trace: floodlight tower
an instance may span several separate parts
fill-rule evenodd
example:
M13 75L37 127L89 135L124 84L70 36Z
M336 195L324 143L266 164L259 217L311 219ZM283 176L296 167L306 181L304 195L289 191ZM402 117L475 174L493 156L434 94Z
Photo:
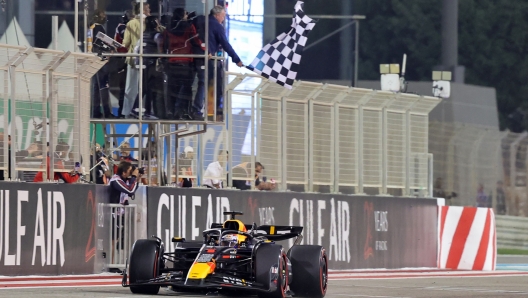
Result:
M400 89L399 65L399 64L380 64L381 84L381 91L387 91L398 92Z
M434 96L446 99L450 97L450 82L452 79L452 73L448 71L433 71L432 74L433 84L432 91Z
M407 88L407 83L405 80L406 63L407 57L404 53L402 67L401 76L399 75L400 71L400 64L380 64L381 84L381 90L383 91L402 92L406 92Z

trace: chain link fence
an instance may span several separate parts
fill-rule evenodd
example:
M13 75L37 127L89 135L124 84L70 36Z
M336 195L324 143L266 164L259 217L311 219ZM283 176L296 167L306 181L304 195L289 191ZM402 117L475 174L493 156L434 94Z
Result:
M504 133L492 128L458 123L443 123L434 121L429 123L429 150L434 156L434 174L435 180L434 193L445 196L448 204L455 205L469 206L492 207L496 209L497 214L509 214L520 213L519 204L512 204L515 197L519 197L517 187L511 183L511 164L515 168L513 172L514 176L518 173L525 178L526 168L517 163L517 154L527 147L522 145L522 139L519 134Z

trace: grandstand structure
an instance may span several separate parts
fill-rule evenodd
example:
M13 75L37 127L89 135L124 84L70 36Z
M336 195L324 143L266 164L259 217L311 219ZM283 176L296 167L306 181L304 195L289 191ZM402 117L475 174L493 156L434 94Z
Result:
M214 111L205 111L213 116L203 121L146 120L141 116L137 119L90 119L90 78L107 61L96 55L79 53L72 34L63 29L70 37L57 39L50 48L58 48L58 40L74 40L68 50L36 49L26 45L1 45L0 49L4 51L2 86L4 101L0 113L2 129L10 134L16 152L27 150L32 143L37 142L46 149L39 158L46 156L57 143L64 142L71 146L64 171L70 171L74 162L80 161L87 171L95 163L90 161L97 143L103 146L106 155L118 162L123 143L129 143L132 156L138 159L138 165L146 167L147 177L143 181L151 185L177 185L179 178L191 178L197 187L202 186L204 179L213 178L224 180L229 188L233 179L247 180L254 185L253 178L229 176L229 170L239 163L259 161L266 167L261 179L275 179L278 190L330 193L432 196L433 157L429 152L429 113L440 102L439 98L418 95L311 82L299 81L289 90L246 71L225 73L225 121L217 121ZM42 161L37 157L12 154L10 176L14 179L28 179L26 173L42 170ZM207 165L218 160L221 151L229 153L220 177L206 177ZM0 169L8 170L8 149L4 145ZM137 56L142 68L144 58L149 55L139 54L106 54L102 56ZM199 12L209 11L208 1L193 8ZM184 156L185 147L191 147L194 153L190 160ZM55 23L55 37L59 35L58 23ZM205 55L192 55L197 58L212 59ZM140 85L140 106L144 91ZM253 165L249 177L255 177ZM178 56L169 53L158 57ZM12 28L17 30L16 20ZM3 135L7 144L7 134Z

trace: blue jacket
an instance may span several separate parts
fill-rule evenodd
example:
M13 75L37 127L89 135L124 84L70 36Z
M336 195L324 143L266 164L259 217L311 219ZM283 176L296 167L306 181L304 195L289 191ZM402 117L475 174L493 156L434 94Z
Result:
M223 25L218 22L214 17L215 16L209 15L209 52L214 55L216 53L220 50L220 46L232 59L235 64L241 61L241 60L232 47L229 43L227 39Z

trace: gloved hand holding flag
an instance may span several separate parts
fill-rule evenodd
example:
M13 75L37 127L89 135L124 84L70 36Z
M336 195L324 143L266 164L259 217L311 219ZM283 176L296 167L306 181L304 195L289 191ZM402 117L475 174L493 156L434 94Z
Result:
M293 20L290 31L283 33L262 49L253 61L247 68L262 76L287 88L291 89L296 78L301 58L302 52L306 44L308 33L315 27L315 22L304 13L303 9L304 1L298 1L295 6Z

